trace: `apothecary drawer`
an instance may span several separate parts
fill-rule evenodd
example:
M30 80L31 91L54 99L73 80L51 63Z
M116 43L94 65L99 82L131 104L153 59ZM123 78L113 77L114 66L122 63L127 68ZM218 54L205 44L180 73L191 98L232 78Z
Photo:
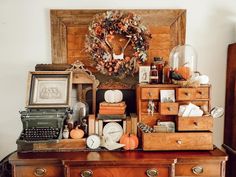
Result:
M167 168L169 167L162 166L158 167L159 166L139 167L121 167L118 165L114 167L105 166L101 167L88 167L84 168L76 167L78 168L72 167L69 169L69 173L70 175L68 177L115 177L127 176L128 177L172 177L171 173L171 169Z
M208 99L209 97L209 87L198 87L196 88L176 88L176 99L179 101L189 100L200 99Z
M153 88L147 87L149 88L141 88L141 99L146 100L152 99L156 100L159 99L159 89L157 88Z
M220 163L210 163L198 162L200 163L186 164L176 164L175 173L176 176L187 177L193 176L216 177L220 177L221 175L221 167Z
M159 113L162 115L177 115L178 113L178 103L159 103Z
M153 150L212 150L213 148L213 140L212 133L210 132L186 132L166 133L147 133L141 132L142 134L142 144L143 150L148 150L146 151Z
M213 128L213 118L210 116L204 116L200 117L178 117L176 123L177 121L177 130L180 131L211 131Z
M45 165L41 164L43 165L27 166L16 166L16 177L63 177L64 172L62 167L60 166Z

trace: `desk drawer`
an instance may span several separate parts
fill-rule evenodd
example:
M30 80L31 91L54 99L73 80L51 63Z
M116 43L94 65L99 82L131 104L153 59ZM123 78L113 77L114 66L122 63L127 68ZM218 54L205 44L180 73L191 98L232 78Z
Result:
M213 142L212 133L210 132L187 132L165 133L146 133L142 132L142 144L143 150L149 150L147 151L154 150L212 150L213 148Z
M177 130L180 131L212 131L213 127L213 118L210 116L203 116L201 117L178 117L177 120Z
M152 99L156 100L159 99L159 89L157 88L141 88L141 99L146 100Z
M164 166L158 167L159 166L141 167L122 167L118 166L114 167L106 167L102 166L104 167L86 167L88 168L82 167L71 167L69 171L69 177L115 177L119 177L123 176L130 177L148 177L148 174L147 174L148 172L150 176L149 177L172 177L170 173L172 171L167 167L162 167Z
M41 164L43 165L27 166L16 166L16 176L14 177L63 177L64 172L62 167L60 166L45 165Z
M204 88L199 87L197 88L177 88L176 91L176 96L178 101L191 100L198 99L196 100L201 99L208 99L209 97L209 89L208 87L204 87Z
M176 176L181 177L199 176L204 177L220 177L221 175L221 165L219 164L213 163L209 163L209 164L202 162L198 162L200 163L186 164L176 164L176 170L175 172Z

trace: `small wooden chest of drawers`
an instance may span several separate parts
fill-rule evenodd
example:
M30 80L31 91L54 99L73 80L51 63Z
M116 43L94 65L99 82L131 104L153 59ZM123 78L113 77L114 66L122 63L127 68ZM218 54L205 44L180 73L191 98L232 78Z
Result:
M213 149L213 135L212 131L213 127L213 119L210 115L206 116L207 115L196 117L182 117L178 116L180 106L187 105L191 103L197 106L206 112L210 111L210 92L211 88L210 85L206 85L198 87L184 88L174 85L169 84L169 85L162 84L156 85L146 84L142 84L137 86L136 91L137 101L137 105L138 121L151 126L157 125L159 121L161 122L172 121L175 125L175 132L169 133L159 133L161 132L153 133L146 133L140 130L140 135L142 143L143 150L209 150ZM174 94L174 98L172 102L164 102L160 100L162 100L161 91L163 94L163 91L170 91ZM154 113L150 114L150 111L148 112L150 102L155 106Z

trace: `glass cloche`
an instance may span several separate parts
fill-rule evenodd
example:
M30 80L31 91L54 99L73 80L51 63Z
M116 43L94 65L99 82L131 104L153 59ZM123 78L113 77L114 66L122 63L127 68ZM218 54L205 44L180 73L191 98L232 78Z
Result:
M179 45L175 47L171 50L169 58L170 64L171 68L172 67L174 74L174 75L173 79L178 80L186 80L190 79L194 72L197 71L197 53L194 48L190 45L188 44L184 44L186 45Z

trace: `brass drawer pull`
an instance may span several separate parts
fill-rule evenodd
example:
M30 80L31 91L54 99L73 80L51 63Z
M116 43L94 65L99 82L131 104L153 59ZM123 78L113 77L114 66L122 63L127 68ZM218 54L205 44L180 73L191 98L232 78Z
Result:
M192 172L197 175L204 173L203 172L203 167L201 166L196 166L192 168Z
M169 112L173 110L172 109L171 107L167 107L167 109Z
M81 177L92 177L93 175L93 174L92 170L83 170L81 173Z
M36 168L34 172L34 175L38 177L41 177L46 175L46 169L44 168Z
M150 168L152 169L147 169L146 173L148 177L157 177L159 174L158 170L154 168Z

